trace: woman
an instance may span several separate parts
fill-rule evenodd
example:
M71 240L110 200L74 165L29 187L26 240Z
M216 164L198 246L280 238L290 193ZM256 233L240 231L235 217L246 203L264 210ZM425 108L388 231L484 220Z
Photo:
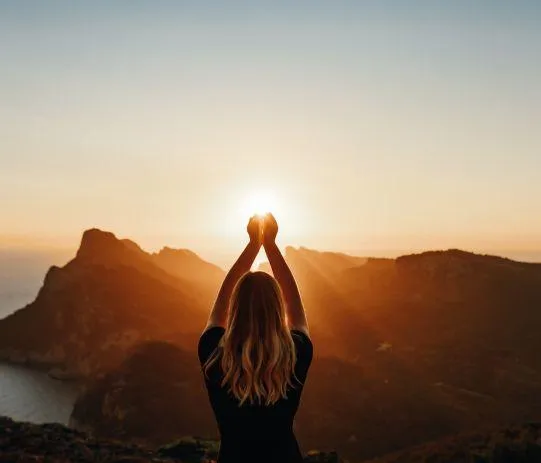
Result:
M298 408L303 387L312 358L312 347L305 313L296 283L275 241L279 226L273 216L269 214L263 218L255 216L250 219L247 229L250 241L225 278L199 343L198 351L208 393L221 436L221 442L218 463L293 463L302 462L300 450L293 432L293 419ZM249 272L262 244L265 250L276 279L264 272Z

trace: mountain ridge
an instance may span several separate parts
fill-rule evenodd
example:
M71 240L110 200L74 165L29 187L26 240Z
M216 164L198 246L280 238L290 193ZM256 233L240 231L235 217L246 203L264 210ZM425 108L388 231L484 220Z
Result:
M298 415L298 436L303 448L337 449L345 457L371 458L446 435L492 423L496 425L537 420L541 413L538 398L541 387L540 341L535 328L541 324L541 266L456 250L430 252L393 259L364 258L305 249L287 248L285 256L297 280L309 318L315 356ZM56 377L80 376L87 379L85 392L79 397L73 418L81 427L102 433L104 437L150 436L157 441L196 428L207 436L215 432L211 413L205 401L194 348L223 275L218 268L187 251L164 250L153 254L145 253L136 243L93 229L82 240L82 251L65 266L50 269L36 301L0 323L0 352L16 361L54 365ZM173 361L163 364L156 350L144 348L159 342ZM160 420L171 425L163 429L148 420L149 410L161 410ZM168 262L158 266L156 254Z

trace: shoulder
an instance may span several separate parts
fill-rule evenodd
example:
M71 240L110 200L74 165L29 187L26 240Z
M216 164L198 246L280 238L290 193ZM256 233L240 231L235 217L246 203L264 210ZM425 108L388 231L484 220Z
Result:
M306 379L313 357L313 345L311 340L307 333L303 331L292 329L291 334L294 342L296 354L295 375L298 382L303 385Z
M311 346L312 342L311 339L307 332L303 330L295 329L291 329L290 331L295 343L299 342L305 344L310 344Z
M213 326L208 328L204 331L200 337L198 344L198 351L199 359L201 363L205 363L212 353L218 346L219 343L225 332L225 328L217 326Z
M307 333L303 331L295 329L291 329L291 333L295 346L298 356L303 356L311 358L313 355L313 345L311 339Z

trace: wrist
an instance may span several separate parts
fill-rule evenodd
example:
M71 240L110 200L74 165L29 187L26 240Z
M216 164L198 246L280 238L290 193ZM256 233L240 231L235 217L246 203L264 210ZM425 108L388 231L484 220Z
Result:
M260 246L261 248L262 243L260 240L254 239L250 239L248 244L247 247L252 249L256 249L259 250Z
M278 247L274 239L273 240L263 241L263 247L266 249L270 249Z

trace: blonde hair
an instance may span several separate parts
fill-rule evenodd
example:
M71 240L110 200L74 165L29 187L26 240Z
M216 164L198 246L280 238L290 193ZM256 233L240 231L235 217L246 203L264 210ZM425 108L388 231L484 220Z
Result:
M282 398L286 398L288 386L293 386L292 381L296 359L295 345L287 325L285 309L280 288L276 280L270 275L264 272L249 272L242 277L236 286L230 301L227 322L225 332L217 348L204 365L204 370L207 375L211 366L219 360L223 374L222 387L227 387L234 397L238 399L241 406L244 402L272 405Z

